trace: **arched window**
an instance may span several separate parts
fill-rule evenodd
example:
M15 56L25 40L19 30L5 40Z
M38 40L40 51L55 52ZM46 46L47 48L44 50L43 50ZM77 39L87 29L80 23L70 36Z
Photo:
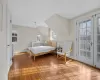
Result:
M50 40L56 40L57 37L54 31L52 30L50 30Z
M37 42L40 42L41 40L41 35L37 35Z

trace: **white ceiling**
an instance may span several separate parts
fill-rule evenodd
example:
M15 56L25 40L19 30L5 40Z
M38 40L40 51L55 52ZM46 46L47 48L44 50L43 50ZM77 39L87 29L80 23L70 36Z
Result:
M13 24L25 26L29 26L31 27L33 26L35 21L36 21L39 26L44 26L45 24L45 26L47 25L43 22L47 19L54 14L58 14L65 17L70 19L74 17L78 16L84 13L92 10L96 8L100 7L99 4L100 6L100 0L8 0L10 10L12 14L12 16Z

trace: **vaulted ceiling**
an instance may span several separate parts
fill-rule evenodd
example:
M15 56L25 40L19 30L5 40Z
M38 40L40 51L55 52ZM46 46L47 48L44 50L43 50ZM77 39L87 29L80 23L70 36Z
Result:
M70 19L74 17L78 16L82 14L92 10L96 8L99 8L100 6L100 0L8 0L9 7L12 15L13 24L24 26L27 26L32 27L34 24L34 22L38 22L36 23L41 26L45 26L47 25L43 22L46 20L51 16L54 14L59 14L59 15L67 18Z

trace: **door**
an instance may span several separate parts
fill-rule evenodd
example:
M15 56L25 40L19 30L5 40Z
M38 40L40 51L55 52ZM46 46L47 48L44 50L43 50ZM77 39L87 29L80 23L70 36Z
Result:
M81 61L88 64L93 65L93 19L94 18L90 17L89 18L82 20L78 22L77 23L78 27L77 25L78 33L78 57L79 61Z
M8 66L8 71L12 63L12 55L13 57L12 50L12 29L11 16L9 10L7 8L7 54Z
M95 43L94 48L94 58L95 66L99 68L100 68L100 14L99 14L97 15L96 15L95 19L95 23L94 36L94 45Z

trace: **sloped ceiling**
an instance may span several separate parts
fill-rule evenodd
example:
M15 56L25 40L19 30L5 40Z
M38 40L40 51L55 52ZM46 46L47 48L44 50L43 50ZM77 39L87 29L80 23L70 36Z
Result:
M99 8L100 6L99 7L100 3L100 0L8 0L9 7L12 14L12 16L13 24L25 26L33 27L35 21L36 21L38 25L43 26L47 26L44 21L48 19L48 18L54 14L59 14L59 15L67 18L70 19L84 13L94 9L97 8Z

